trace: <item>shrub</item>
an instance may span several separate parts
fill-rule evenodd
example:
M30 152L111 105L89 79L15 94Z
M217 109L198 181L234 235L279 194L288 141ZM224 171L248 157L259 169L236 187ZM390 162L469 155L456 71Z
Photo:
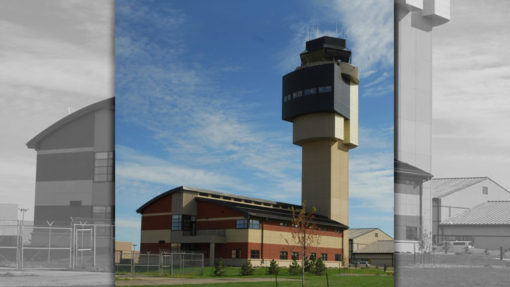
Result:
M276 261L273 259L272 261L271 259L270 265L268 271L269 274L278 274L279 268L279 267Z
M245 276L248 275L252 275L254 271L254 269L249 259L247 262L242 264L241 269L241 275Z
M317 261L316 259L315 270L315 272L313 272L317 275L321 275L325 273L326 272L326 268L324 263L320 257Z
M315 273L316 269L316 265L317 259L315 258L311 258L313 259L305 259L305 272Z
M288 273L291 275L297 275L301 273L301 268L295 259L294 258L290 266L289 267Z
M214 274L216 276L223 276L225 274L224 263L222 258L221 258L215 263L215 267Z

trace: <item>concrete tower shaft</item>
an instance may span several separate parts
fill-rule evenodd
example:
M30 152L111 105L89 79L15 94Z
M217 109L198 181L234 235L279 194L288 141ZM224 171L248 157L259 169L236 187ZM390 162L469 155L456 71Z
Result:
M358 69L349 63L351 52L345 48L345 40L331 37L323 37L306 42L306 50L301 55L301 66L283 77L282 118L293 123L293 143L302 147L302 200L310 208L315 207L317 213L346 225L349 223L348 201L349 195L349 150L358 146ZM349 233L345 230L343 238L343 263L348 265L349 243Z

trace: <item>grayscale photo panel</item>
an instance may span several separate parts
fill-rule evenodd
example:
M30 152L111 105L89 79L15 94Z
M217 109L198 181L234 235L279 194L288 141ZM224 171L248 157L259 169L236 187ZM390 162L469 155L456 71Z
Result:
M114 6L112 1L7 0L0 2L0 120L3 124L0 142L0 286L113 286L114 222L114 79Z
M510 1L438 0L396 0L395 5L395 226L395 286L510 286L510 256L510 126L510 100L508 96L510 68L510 59L507 48L510 43Z

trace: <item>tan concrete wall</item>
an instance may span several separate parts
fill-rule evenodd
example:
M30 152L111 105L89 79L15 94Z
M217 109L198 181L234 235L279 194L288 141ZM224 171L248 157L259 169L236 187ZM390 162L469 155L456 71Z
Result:
M121 251L128 252L132 252L132 242L125 242L115 241L115 251Z
M268 230L264 230L264 244L283 244L298 245L292 238L292 234L289 232L285 232ZM312 244L311 246L315 247L332 248L342 248L342 237L338 237L319 235L319 244ZM261 243L261 235L262 231L254 229L248 229L248 243Z
M293 123L293 143L300 145L307 141L321 139L331 139L344 140L344 118L338 114L332 113L314 113L301 116L296 118Z
M345 121L344 135L344 143L354 146L358 146L358 85L351 84L350 89L350 119Z
M349 159L348 148L342 142L331 140L322 140L304 143L302 146L303 165L302 174L302 198L308 208L316 207L317 213L347 225L349 224L348 208L349 204ZM349 254L348 231L344 233L344 240L343 247L345 254Z

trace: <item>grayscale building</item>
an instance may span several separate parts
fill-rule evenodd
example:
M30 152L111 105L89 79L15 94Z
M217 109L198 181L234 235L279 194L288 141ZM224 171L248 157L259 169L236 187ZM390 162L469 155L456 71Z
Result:
M114 205L114 98L109 98L83 108L61 119L41 132L27 143L27 147L37 151L37 161L35 195L34 226L47 226L48 222L53 222L53 226L70 226L73 222L100 223L111 223Z
M433 210L432 214L433 230L433 240L435 244L439 244L446 240L465 240L472 241L471 234L469 233L470 225L479 232L480 226L488 224L492 226L501 220L508 220L510 217L504 212L500 213L494 212L502 206L508 206L508 201L510 201L510 191L497 183L488 177L465 177L461 178L436 178L431 180L431 185L433 200ZM462 231L457 238L453 232L453 225L462 225ZM480 211L486 209L488 213L485 217ZM443 234L443 229L449 232L450 236ZM486 208L493 205L494 209ZM478 233L473 230L473 234ZM489 202L494 203L487 205Z
M395 252L413 252L418 246L430 250L431 246L431 204L430 187L425 181L431 172L431 138L432 116L432 48L431 33L434 27L448 22L450 18L450 0L396 0L395 17L395 106L395 132L396 136L395 145L396 170L395 181ZM405 170L408 172L400 173L399 171Z
M439 234L441 239L445 241L468 241L472 242L475 248L494 250L498 250L502 248L506 250L510 249L510 200L508 201L489 201L478 205L469 210L459 214L440 223L439 228Z

